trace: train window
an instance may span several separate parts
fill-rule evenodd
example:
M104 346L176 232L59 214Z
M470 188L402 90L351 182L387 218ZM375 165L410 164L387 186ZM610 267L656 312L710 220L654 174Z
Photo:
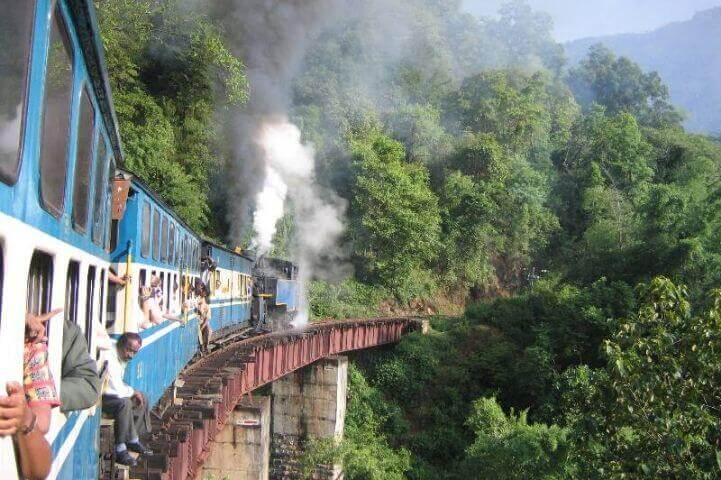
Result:
M171 275L169 272L166 276L164 296L164 310L168 311L170 309L170 305L171 279Z
M109 251L112 252L116 250L118 244L119 224L119 220L111 220L110 227L109 247Z
M141 255L148 258L150 250L151 217L151 209L150 205L147 201L143 203L142 226L141 249Z
M90 169L92 157L92 147L94 127L94 109L86 88L83 88L80 107L80 117L78 129L78 139L76 160L74 177L73 206L72 217L73 227L80 232L85 232L87 227L88 213L88 199L90 180ZM96 168L101 168L99 164Z
M152 239L153 237L152 254L152 258L157 261L159 257L160 237L160 215L159 210L155 209L153 211L153 232Z
M102 307L103 303L103 300L105 296L105 269L101 269L100 274L100 283L99 281L100 290L98 300L99 322L100 325L104 325L104 321L105 313Z
M28 87L28 76L35 7L35 1L11 2L2 1L3 14L0 18L0 63L2 70L0 77L0 139L0 179L12 185L17 179L19 167L24 124L26 95Z
M170 223L169 230L168 256L168 263L174 264L175 260L175 227L173 223Z
M96 167L93 181L94 185L93 208L93 213L92 236L93 242L97 245L102 245L102 239L103 223L105 216L103 206L104 205L103 198L104 189L103 188L104 170L107 163L107 144L104 135L100 133L98 140L95 163Z
M27 283L27 288L26 311L36 315L50 311L53 275L53 260L51 256L43 252L35 251L33 254L30 265Z
M106 306L106 315L105 328L109 330L113 327L116 321L117 301L117 289L108 284L108 292ZM105 288L105 282L102 282L101 288Z
M146 281L147 277L146 269L141 269L140 271L139 282L139 286L141 286L141 287L146 285Z
M73 75L73 54L66 25L58 1L54 9L48 52L45 88L40 163L40 189L43 205L52 215L59 217L63 211L66 182L67 156Z
M184 238L182 233L178 230L178 236L176 246L176 262L181 268L183 265L183 252Z
M70 261L68 265L67 275L66 277L65 306L64 310L66 320L78 324L78 312L79 292L80 266L77 261Z
M193 254L192 245L192 241L189 236L187 242L187 263L189 267L192 267L193 263Z
M167 261L168 257L168 245L169 241L168 236L169 231L168 228L168 218L165 216L163 216L162 221L162 227L161 234L162 232L161 241L161 249L160 247L161 255L161 261Z
M158 285L163 296L161 298L159 303L159 307L163 310L165 309L164 298L164 296L165 292L163 291L165 287L165 275L162 271L159 275L159 283ZM154 275L156 275L156 272L153 272ZM153 292L153 295L155 295L155 292Z
M103 229L105 235L105 240L104 245L107 252L111 252L112 220L111 222L112 195L116 165L114 156L112 154L109 159L108 172L108 177L105 183L105 191L106 189L104 216L103 219L107 224Z
M90 266L88 269L86 289L86 300L85 323L85 335L89 351L91 347L93 325L94 307L95 287L96 267Z

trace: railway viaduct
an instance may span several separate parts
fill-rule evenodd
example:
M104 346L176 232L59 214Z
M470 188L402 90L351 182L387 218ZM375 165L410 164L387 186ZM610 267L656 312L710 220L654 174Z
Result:
M410 318L378 318L317 323L297 330L268 334L228 343L188 366L160 401L153 419L154 432L149 444L155 454L143 459L129 472L129 478L154 480L229 479L293 479L302 440L307 437L340 439L343 432L347 378L347 359L342 353L398 342L405 334L422 328L422 321ZM324 479L339 478L339 467L327 467L319 475ZM270 383L271 396L252 395L253 391Z

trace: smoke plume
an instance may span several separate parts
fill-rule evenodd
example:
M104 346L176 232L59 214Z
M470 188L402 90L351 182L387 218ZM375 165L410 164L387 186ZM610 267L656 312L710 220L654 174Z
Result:
M307 280L311 278L320 258L326 258L342 232L344 205L338 197L319 187L316 182L314 151L312 146L303 143L300 129L290 121L291 84L302 63L309 45L342 9L343 0L295 0L291 1L252 0L243 2L228 2L226 11L233 19L225 24L233 26L232 36L246 65L251 90L250 101L234 118L234 129L237 140L237 160L233 168L229 209L232 241L239 243L251 224L253 233L252 245L260 255L270 251L278 222L291 206L294 218L293 260L299 264L302 299L299 321L306 321L308 314L305 293Z

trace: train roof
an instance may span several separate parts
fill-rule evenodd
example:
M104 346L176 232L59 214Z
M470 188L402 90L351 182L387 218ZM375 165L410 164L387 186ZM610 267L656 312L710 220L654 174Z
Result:
M201 237L202 242L211 246L222 250L230 254L242 257L246 259L255 263L256 259L255 255L251 252L243 251L239 253L234 250L229 248L214 241L205 237Z
M96 14L92 0L66 0L80 42L88 72L92 82L92 86L102 115L105 122L114 154L119 163L124 161L116 114L109 82L103 46Z

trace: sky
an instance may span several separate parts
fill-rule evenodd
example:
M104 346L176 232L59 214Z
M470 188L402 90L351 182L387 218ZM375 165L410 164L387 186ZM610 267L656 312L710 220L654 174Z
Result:
M721 0L526 0L534 9L548 12L554 20L556 39L563 42L591 36L597 36L621 33L639 33L652 30L672 22L690 19L695 12L721 5ZM506 0L463 0L464 5L469 12L482 15L493 15Z

